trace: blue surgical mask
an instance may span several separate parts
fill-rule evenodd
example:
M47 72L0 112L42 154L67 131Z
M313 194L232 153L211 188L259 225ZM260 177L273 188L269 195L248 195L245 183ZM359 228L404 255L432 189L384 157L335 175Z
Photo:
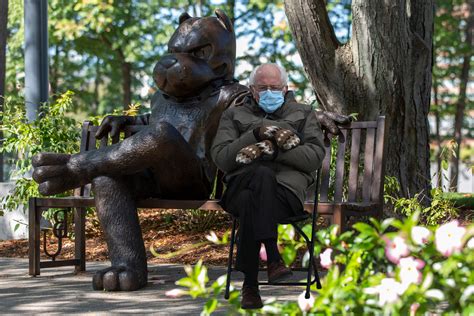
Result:
M283 92L279 90L275 91L266 90L264 91L259 92L259 99L258 103L260 107L261 108L267 113L272 113L274 112L281 107L284 102L284 99Z

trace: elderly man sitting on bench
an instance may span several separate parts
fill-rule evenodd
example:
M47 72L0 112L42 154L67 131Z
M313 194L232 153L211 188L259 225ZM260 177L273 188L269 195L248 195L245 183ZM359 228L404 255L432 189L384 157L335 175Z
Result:
M249 79L251 95L242 106L230 108L223 113L218 130L211 149L212 158L218 167L225 172L226 191L221 201L223 208L233 215L239 218L238 249L236 268L245 274L242 292L242 308L247 309L259 308L263 306L258 287L259 250L262 243L265 247L268 260L268 279L270 283L280 281L291 275L291 270L284 265L277 247L277 225L283 219L303 214L303 206L306 190L313 181L315 172L320 166L324 156L323 135L314 111L310 106L296 102L293 93L288 91L286 71L276 64L262 64L254 70Z

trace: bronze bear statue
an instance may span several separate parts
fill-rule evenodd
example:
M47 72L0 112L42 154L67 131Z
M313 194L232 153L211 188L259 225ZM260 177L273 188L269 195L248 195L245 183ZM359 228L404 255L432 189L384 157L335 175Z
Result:
M137 290L147 285L147 266L146 253L136 210L136 200L149 197L159 197L171 199L207 199L211 191L211 185L216 173L216 168L210 157L210 149L222 112L230 106L238 106L249 94L248 88L237 83L234 77L236 40L232 23L222 10L216 10L216 17L195 18L185 13L179 17L179 25L168 43L168 54L162 57L153 70L154 80L159 89L154 95L151 102L151 113L139 116L109 116L104 119L95 137L100 138L110 132L110 136L117 135L122 127L132 124L147 125L144 129L116 144L96 150L71 155L67 154L41 153L33 157L33 179L38 183L41 195L52 195L92 182L98 218L104 231L112 267L97 272L92 279L94 290L123 291ZM322 123L334 129L334 121L340 118L320 112Z

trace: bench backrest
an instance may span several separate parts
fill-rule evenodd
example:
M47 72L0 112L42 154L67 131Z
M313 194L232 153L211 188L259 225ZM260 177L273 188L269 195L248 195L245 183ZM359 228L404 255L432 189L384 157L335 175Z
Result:
M381 204L383 200L382 195L383 190L384 142L384 129L385 119L382 115L376 121L352 122L345 126L341 126L341 135L328 135L334 141L325 143L326 153L322 166L320 189L320 202L345 202L374 203ZM116 143L121 139L117 137L111 139L108 135L98 141L94 136L98 129L91 121L83 122L80 148L81 152L92 150ZM123 137L128 137L142 129L143 125L126 126L123 131ZM90 196L90 184L76 191L76 195L85 196ZM222 190L222 181L217 181L216 197L220 197ZM336 147L333 142L337 142ZM220 179L221 175L216 176Z
M80 148L80 152L84 152L86 151L93 150L113 144L114 144L120 141L120 137L111 138L108 134L99 140L94 137L99 127L95 125L90 121L85 121L82 126ZM132 135L142 129L145 125L135 125L131 126L127 126L121 131L124 138L128 137ZM88 184L74 191L74 196L83 196L87 197L90 196L91 188L91 184Z
M375 121L352 122L346 126L340 127L342 133L338 135L327 135L332 138L332 142L325 141L326 153L322 166L320 189L320 202L327 202L375 203L382 204L383 200L384 154L384 133L385 117L381 116Z

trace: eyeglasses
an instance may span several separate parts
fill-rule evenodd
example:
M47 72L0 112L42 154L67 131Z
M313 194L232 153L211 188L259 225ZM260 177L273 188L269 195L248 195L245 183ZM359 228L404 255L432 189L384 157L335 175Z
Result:
M280 85L281 86L271 85L266 85L268 86L262 85L254 85L256 86L251 86L258 92L260 92L268 90L273 91L279 91L283 90L284 86Z

